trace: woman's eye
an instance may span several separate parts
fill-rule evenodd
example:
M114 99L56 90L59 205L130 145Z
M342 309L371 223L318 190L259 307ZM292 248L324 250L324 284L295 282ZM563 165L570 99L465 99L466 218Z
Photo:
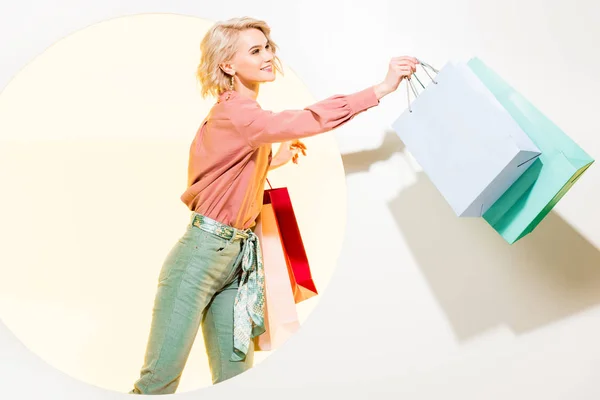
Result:
M256 49L257 50L253 50L252 54L256 54L260 51Z

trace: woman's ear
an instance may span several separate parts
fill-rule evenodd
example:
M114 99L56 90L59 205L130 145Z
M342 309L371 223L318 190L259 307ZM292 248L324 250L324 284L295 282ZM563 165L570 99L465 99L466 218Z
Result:
M234 66L230 63L223 63L219 65L222 71L231 76L235 75L235 70Z

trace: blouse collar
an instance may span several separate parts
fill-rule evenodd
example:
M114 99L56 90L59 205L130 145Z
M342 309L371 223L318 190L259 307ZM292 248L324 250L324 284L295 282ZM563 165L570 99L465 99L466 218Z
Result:
M218 100L217 102L220 103L224 101L226 101L236 94L237 93L233 90L227 90L225 91L219 95Z

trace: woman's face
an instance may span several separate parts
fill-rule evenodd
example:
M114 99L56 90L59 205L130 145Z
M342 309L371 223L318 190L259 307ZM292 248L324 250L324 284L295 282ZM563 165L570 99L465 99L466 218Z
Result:
M262 31L258 29L249 29L241 31L238 38L237 49L233 59L227 66L231 71L224 70L228 73L234 72L236 78L245 86L250 87L258 83L275 81L276 71L273 62L273 55L271 47Z

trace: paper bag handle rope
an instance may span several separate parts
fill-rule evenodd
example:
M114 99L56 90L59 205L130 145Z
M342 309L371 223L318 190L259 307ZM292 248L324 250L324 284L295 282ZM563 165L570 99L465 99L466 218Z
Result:
M412 77L414 77L421 87L425 90L425 87L415 73L407 79L407 95L408 109L411 114L412 110L410 104L410 92L412 89L413 95L414 93L415 98L419 96L413 82ZM432 77L427 69L428 68L433 72L437 74L440 71L430 65L418 59L418 63L423 70L434 84L438 84L438 82Z
M266 182L268 183L270 189L273 189L268 178L266 178Z

